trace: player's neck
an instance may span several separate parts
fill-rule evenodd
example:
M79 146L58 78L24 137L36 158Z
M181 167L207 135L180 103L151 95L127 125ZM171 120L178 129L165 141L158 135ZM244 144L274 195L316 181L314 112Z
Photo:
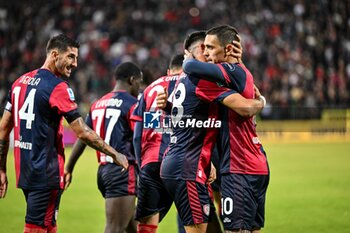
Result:
M49 58L47 58L41 68L42 69L46 69L53 73L57 76L61 76L59 72L58 73L54 62Z
M130 85L127 84L123 82L119 81L118 80L113 90L114 91L125 91L129 93L131 92L131 88Z
M227 60L228 63L239 63L239 60L235 57L229 56Z

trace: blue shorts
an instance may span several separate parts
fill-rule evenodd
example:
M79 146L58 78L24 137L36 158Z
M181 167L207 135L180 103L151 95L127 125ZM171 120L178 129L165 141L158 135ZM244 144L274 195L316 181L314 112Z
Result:
M163 183L173 199L175 204L178 211L179 216L184 225L187 226L204 223L210 222L212 214L215 214L215 208L206 185L193 181L179 180L163 179Z
M25 221L28 224L32 224L46 228L50 226L55 226L57 218L60 201L63 190L26 190L22 189L25 196L27 204L27 207Z
M138 197L136 215L136 220L140 220L140 219L154 214L159 213L159 223L169 210L172 204L172 200L170 196L166 190L160 177L160 162L155 162L144 165L141 170L139 177L139 182Z
M223 174L221 178L221 189L222 193L221 202L221 218L225 230L235 231L240 229L245 230L256 230L261 228L264 226L265 202L266 193L269 182L269 175L258 175L236 174Z
M136 186L137 178L137 165L133 164L129 164L128 170L122 172L122 167L117 165L113 163L108 163L104 165L100 165L98 169L98 176L97 180L99 189L101 193L104 198L111 198L132 195L136 195L137 191L137 184Z

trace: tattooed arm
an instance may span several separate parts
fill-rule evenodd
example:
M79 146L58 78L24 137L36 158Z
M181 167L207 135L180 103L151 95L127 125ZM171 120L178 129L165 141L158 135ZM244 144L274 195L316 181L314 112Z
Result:
M7 155L9 147L9 136L11 131L13 127L13 123L12 116L11 112L5 110L2 118L0 122L0 198L4 198L6 194L8 181L7 182L6 167Z
M127 159L124 154L119 153L113 148L107 144L106 144L102 138L98 136L96 132L91 129L84 121L81 116L75 120L70 123L70 126L76 134L78 138L82 141L87 145L99 151L112 157L115 163L125 168L126 170L128 167L128 163Z

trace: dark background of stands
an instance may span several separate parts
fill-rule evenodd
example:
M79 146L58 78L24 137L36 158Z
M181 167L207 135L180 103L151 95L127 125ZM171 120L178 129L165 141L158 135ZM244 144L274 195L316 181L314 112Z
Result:
M346 0L279 0L255 0L249 1L229 0L223 1L195 0L164 0L160 1L152 0L125 1L119 0L83 0L19 1L0 1L0 110L3 111L6 97L12 82L23 73L40 67L44 63L46 42L50 36L62 32L81 41L79 67L68 81L74 90L82 113L86 113L91 103L113 87L112 71L115 66L124 61L134 61L142 67L147 78L151 80L165 74L170 57L175 53L182 52L182 45L185 35L195 30L202 30L221 24L229 24L237 28L242 38L244 50L243 60L254 76L256 84L267 99L270 107L263 112L261 117L265 119L301 119L320 118L323 108L348 108L350 104L350 1Z

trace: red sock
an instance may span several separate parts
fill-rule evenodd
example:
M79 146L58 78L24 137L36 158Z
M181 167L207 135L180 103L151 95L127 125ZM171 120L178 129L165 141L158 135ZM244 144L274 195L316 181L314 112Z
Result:
M143 224L139 223L137 227L137 233L156 233L157 231L157 227L159 226L155 225Z
M26 223L24 229L24 233L47 233L47 229L43 227L37 225L31 224Z

